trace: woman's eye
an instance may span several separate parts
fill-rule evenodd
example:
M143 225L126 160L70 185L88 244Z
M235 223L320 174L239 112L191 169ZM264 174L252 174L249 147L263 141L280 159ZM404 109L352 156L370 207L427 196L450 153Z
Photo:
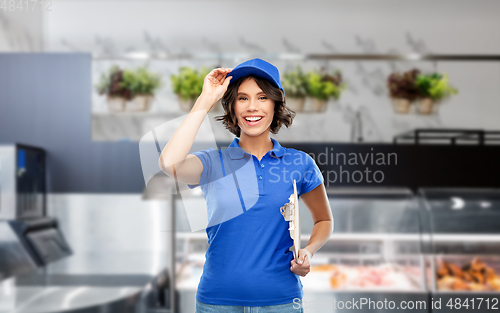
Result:
M244 97L240 97L239 100L243 100L247 98Z
M263 96L258 99L267 99L267 97L265 96Z

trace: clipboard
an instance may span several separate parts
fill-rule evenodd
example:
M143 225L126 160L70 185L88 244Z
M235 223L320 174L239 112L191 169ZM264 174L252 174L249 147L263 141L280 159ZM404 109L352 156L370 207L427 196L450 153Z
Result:
M288 250L293 251L294 257L296 260L298 257L298 252L300 249L300 214L298 198L297 190L296 186L296 182L294 179L293 185L294 189L294 193L289 196L289 202L280 208L280 211L283 216L285 220L289 222L289 228L290 235L294 243Z

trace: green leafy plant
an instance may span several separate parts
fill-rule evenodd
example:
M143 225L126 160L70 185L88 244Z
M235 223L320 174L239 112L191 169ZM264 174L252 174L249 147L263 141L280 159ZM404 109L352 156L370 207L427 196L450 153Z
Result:
M311 71L306 74L306 91L309 96L319 99L323 100L327 100L332 96L335 100L339 99L341 92L345 90L346 86L344 82L342 82L342 77L340 71L336 71L332 74L324 73L322 70L321 72L315 71Z
M175 94L179 95L182 100L194 99L198 97L202 92L204 79L209 72L205 66L199 70L189 67L184 66L179 68L179 71L178 75L171 75L172 87Z
M101 73L99 83L95 87L99 95L106 95L110 97L121 97L130 100L133 96L132 92L128 86L128 84L124 79L125 76L129 75L129 71L120 69L119 65L114 65L110 67L107 73Z
M162 81L160 75L149 72L145 67L139 67L134 71L130 71L126 70L123 74L124 85L131 91L132 95L153 95L157 89L161 86Z
M100 79L99 83L95 85L97 92L101 95L106 95L112 97L122 97L128 100L132 99L136 95L153 95L156 90L161 86L161 76L150 72L145 67L141 67L135 70L123 70L117 65L112 65L107 73L101 73Z
M417 69L413 69L403 73L398 72L390 74L387 80L387 85L389 92L391 98L401 98L406 99L412 101L416 99L420 96L420 92L416 82L418 74L421 72Z
M416 77L416 84L420 93L421 98L429 97L436 101L438 101L451 95L457 94L458 90L450 86L448 82L448 76L445 74L434 73L429 75L421 74Z
M296 69L288 72L283 75L283 79L281 81L286 95L290 97L302 98L307 95L307 82L305 73L302 70L300 66L297 66Z

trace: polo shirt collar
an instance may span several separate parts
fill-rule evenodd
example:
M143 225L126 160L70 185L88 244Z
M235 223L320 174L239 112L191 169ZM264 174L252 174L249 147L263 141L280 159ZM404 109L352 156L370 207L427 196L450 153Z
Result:
M232 142L229 146L228 153L232 160L233 159L239 159L243 158L245 153L246 153L239 145L239 138L234 138ZM281 157L285 154L285 150L274 138L270 138L273 143L273 149L270 151L277 157Z

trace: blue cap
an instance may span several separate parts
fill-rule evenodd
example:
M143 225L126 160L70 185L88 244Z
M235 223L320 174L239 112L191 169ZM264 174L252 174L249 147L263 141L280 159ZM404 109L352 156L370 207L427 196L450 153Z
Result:
M275 85L285 94L285 92L281 84L279 71L275 66L259 58L255 58L244 62L240 64L233 68L231 72L227 74L227 77L231 76L233 77L229 85L238 79L252 74L256 76L261 77L266 79Z

